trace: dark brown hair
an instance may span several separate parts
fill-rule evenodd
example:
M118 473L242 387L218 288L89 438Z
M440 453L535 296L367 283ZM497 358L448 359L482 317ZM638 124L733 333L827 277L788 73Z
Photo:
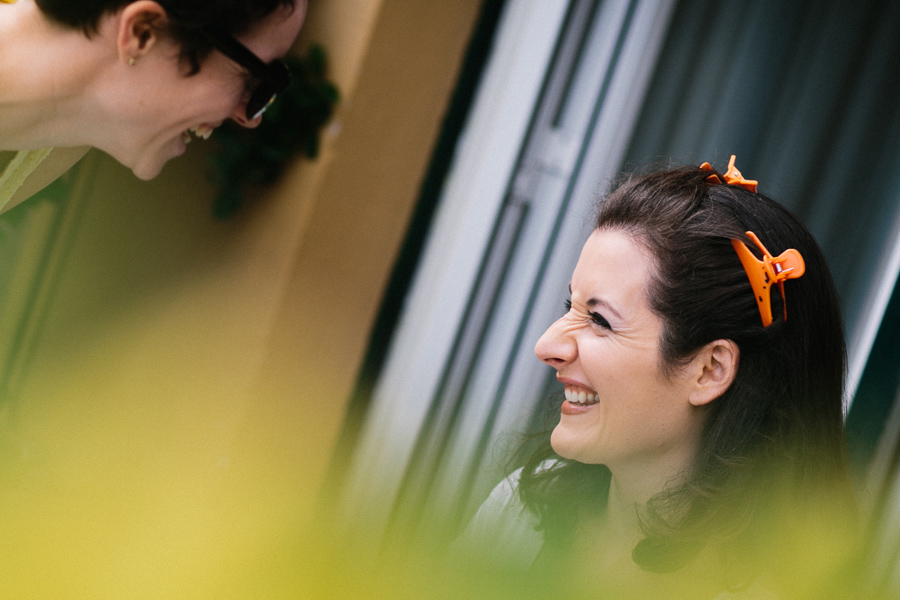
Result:
M837 294L824 258L811 234L794 215L766 196L734 186L707 182L708 173L694 167L682 167L626 177L600 205L595 227L628 232L650 251L656 264L647 293L649 306L663 322L659 346L663 367L671 372L714 339L730 339L740 347L739 369L731 387L711 405L698 452L684 483L655 495L641 513L645 537L633 551L633 560L647 571L675 570L706 544L717 543L727 552L744 556L771 544L781 525L801 515L820 514L823 507L849 509L854 504L844 456L842 397L846 363L843 329ZM583 465L558 458L552 469L538 466L553 454L548 444L527 463L520 481L520 495L527 507L539 515L546 533L563 533L572 527L573 494L602 507L610 475L603 465ZM787 320L778 291L771 293L774 323L764 328L749 281L730 240L742 239L757 256L761 256L744 232L753 231L773 255L795 247L805 259L806 275L785 284Z
M250 30L261 21L280 8L297 6L295 0L155 0L167 13L169 21L165 31L181 45L181 58L191 66L191 74L199 71L201 62L211 50L210 42L198 32L205 28L212 28L233 36L240 35ZM96 32L101 17L109 13L114 13L130 4L135 0L80 0L76 3L69 0L35 0L38 7L52 21L69 28L81 29L89 36Z

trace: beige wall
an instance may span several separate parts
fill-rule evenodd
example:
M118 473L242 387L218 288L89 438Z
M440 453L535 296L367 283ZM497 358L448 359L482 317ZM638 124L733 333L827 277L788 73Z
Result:
M223 223L212 220L203 145L195 143L185 157L169 164L160 178L144 184L107 158L93 153L83 162L40 288L19 353L24 358L0 417L0 543L7 566L0 580L6 598L20 586L36 594L35 577L40 577L48 595L65 588L69 597L162 598L224 597L222 589L278 590L294 573L286 547L294 547L321 485L387 279L405 230L479 7L479 1L365 0L318 0L312 7L302 41L322 41L328 49L332 76L345 95L339 114L325 136L321 158L312 163L297 161L276 189L264 193L236 218Z

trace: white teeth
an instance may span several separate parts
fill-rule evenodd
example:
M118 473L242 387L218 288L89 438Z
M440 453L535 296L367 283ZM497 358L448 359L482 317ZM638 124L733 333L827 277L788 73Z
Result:
M565 388L565 398L568 402L581 405L591 405L597 403L599 400L599 396L594 393L590 393L583 391L578 391L573 389Z
M198 126L197 126L190 129L196 136L202 139L207 140L213 134L214 128L207 124L203 124Z
M183 142L186 144L190 143L192 138L191 137L188 131L183 131L181 135Z

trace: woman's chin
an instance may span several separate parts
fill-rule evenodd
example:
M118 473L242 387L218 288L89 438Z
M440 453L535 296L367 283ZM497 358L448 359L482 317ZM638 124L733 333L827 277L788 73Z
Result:
M574 430L561 423L553 429L550 439L551 448L559 456L565 459L572 460L586 464L606 464L607 453L601 451L597 439L585 434L585 431Z
M133 172L136 177L144 181L148 181L154 179L161 172L161 168L154 170L144 170L134 169Z
M184 154L187 146L183 136L179 135L168 142L154 153L145 153L137 158L137 159L131 167L133 174L138 178L145 181L150 180L158 176L167 162L172 159Z
M563 458L577 460L575 449L568 433L563 430L558 424L551 433L550 443L553 450L556 454Z
M161 172L163 167L169 159L165 159L157 157L154 157L149 160L142 160L132 167L132 171L135 176L140 179L146 181L150 180L158 176Z

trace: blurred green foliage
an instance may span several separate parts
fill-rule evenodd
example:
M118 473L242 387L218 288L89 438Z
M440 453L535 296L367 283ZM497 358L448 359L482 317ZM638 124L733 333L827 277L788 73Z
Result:
M319 45L314 45L301 57L288 56L285 60L292 74L290 85L268 109L258 128L246 129L230 121L217 129L213 137L217 145L211 156L213 181L219 188L212 209L217 220L232 217L250 196L249 192L253 187L270 185L277 180L290 160L300 153L311 159L317 158L319 150L319 138L321 130L329 121L340 98L338 88L326 78L327 63L325 49Z

